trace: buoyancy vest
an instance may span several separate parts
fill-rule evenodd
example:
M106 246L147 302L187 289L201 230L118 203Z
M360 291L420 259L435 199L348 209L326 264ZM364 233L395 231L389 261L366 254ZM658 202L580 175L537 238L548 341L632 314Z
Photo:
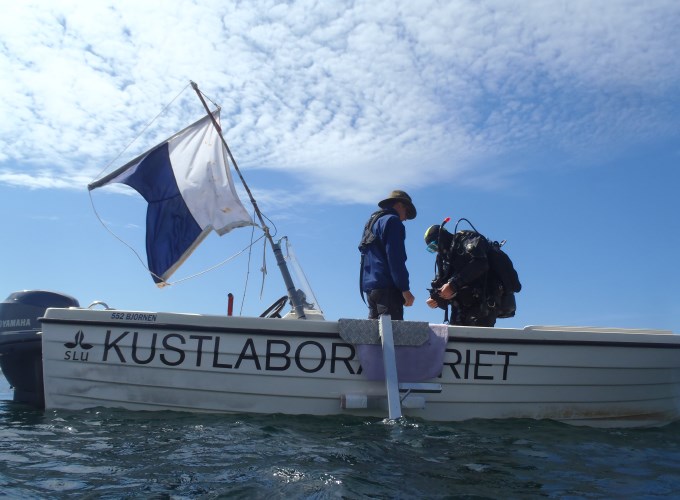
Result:
M376 236L373 231L373 227L379 218L390 213L388 210L378 210L371 215L365 225L358 248L361 255L360 264L359 290L362 299L365 303L363 284L364 262L366 253L370 245L374 243Z

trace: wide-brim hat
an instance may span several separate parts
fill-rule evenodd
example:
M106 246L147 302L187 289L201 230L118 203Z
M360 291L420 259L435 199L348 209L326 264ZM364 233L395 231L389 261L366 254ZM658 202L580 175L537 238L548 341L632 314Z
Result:
M381 208L390 208L395 202L399 201L405 204L406 208L406 217L409 221L416 217L417 213L416 209L412 201L410 196L405 192L400 190L394 190L387 198L379 202L378 205Z

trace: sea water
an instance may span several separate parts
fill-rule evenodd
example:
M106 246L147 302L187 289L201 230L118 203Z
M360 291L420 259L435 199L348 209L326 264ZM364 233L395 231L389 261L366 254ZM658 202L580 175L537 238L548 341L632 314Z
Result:
M667 498L680 496L680 423L654 429L599 429L576 427L550 421L517 420L434 423L409 418L397 421L351 417L325 417L241 414L237 415L194 414L171 412L138 412L104 409L81 411L39 411L12 403L8 385L0 376L0 497L25 498L313 498Z

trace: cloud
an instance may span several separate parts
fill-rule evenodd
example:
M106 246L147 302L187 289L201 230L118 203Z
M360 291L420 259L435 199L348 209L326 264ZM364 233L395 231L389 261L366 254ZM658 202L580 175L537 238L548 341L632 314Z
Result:
M286 172L311 194L334 192L337 201L369 202L382 194L386 177L395 185L423 187L434 178L460 179L474 166L517 151L545 148L566 153L603 150L614 142L676 134L680 69L674 53L679 43L680 5L673 1L547 2L406 2L387 1L334 3L296 2L191 2L178 0L139 2L34 1L9 3L0 22L0 114L0 183L38 188L70 188L86 184L119 155L133 155L193 121L203 111L189 87L149 129L144 129L192 79L223 108L224 133L241 167ZM509 172L485 170L485 183L502 182ZM125 148L143 131L129 151Z

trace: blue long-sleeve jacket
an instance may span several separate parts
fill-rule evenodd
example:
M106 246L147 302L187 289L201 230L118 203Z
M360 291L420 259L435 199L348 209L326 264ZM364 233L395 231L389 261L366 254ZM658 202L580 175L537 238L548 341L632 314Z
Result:
M364 257L362 286L363 292L369 292L376 289L389 288L396 288L402 292L409 290L409 274L406 268L407 257L405 247L405 228L396 210L388 209L386 215L382 216L374 223L372 231L376 238L368 248Z

